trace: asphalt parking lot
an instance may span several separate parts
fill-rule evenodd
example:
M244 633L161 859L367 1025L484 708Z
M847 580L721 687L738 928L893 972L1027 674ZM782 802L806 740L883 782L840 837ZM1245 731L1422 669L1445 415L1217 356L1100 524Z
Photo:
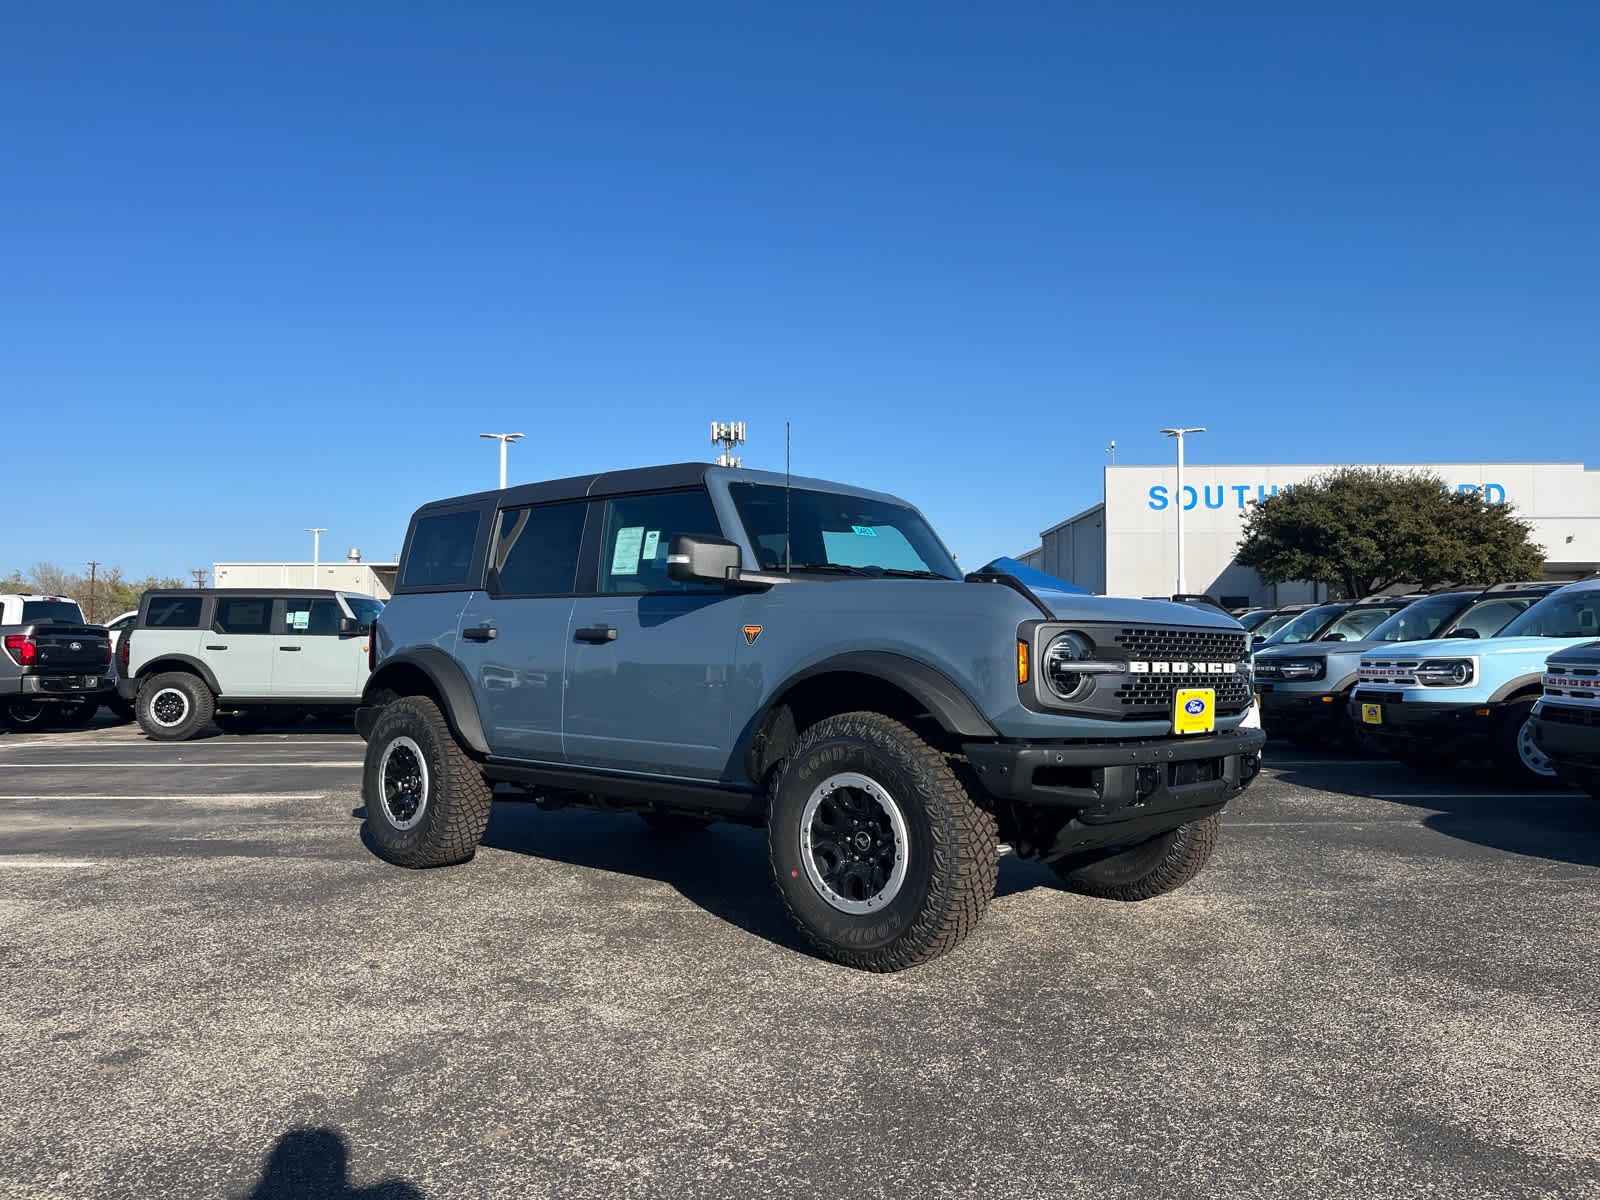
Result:
M360 740L332 726L158 745L125 725L75 733L0 736L0 1197L899 1197L1600 1197L1600 809L1578 792L1517 792L1471 770L1436 775L1271 745L1268 773L1230 809L1217 857L1189 888L1140 906L1090 900L1059 890L1047 869L1007 859L985 924L956 954L900 976L858 974L811 957L788 926L766 880L760 834L731 826L672 838L622 814L544 813L523 802L497 803L483 850L466 867L411 873L378 861L359 837Z

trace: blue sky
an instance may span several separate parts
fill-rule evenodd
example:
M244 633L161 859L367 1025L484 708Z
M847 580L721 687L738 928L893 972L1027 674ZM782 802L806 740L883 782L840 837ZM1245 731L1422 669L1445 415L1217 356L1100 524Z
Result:
M1171 461L1162 425L1207 425L1187 446L1190 462L1574 461L1598 443L1600 352L1600 5L1574 4L654 3L11 5L0 36L0 410L8 416L8 519L0 527L0 573L43 561L184 576L215 561L309 560L309 526L324 526L323 555L392 556L420 502L495 484L496 448L479 431L526 431L509 456L511 481L713 456L711 420L747 422L746 465L780 469L791 421L795 472L875 485L918 502L967 566L1035 545L1038 531L1098 500L1110 440L1121 464Z

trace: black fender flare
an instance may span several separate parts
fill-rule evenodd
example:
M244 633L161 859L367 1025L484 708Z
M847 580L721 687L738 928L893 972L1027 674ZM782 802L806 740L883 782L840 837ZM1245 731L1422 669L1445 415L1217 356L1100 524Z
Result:
M947 733L969 739L995 739L1000 736L975 703L956 684L940 671L916 659L884 651L852 651L830 657L807 667L784 679L752 724L752 728L760 728L781 698L796 685L816 676L845 672L876 677L896 686L921 703Z
M140 688L146 680L179 666L202 679L214 696L223 696L222 691L212 670L202 661L190 655L179 653L161 654L149 664L142 666L135 677Z
M1543 669L1538 672L1521 676L1503 685L1494 692L1489 700L1489 704L1500 704L1506 702L1519 692L1527 692L1531 695L1536 695L1542 688Z
M428 678L442 701L445 718L461 742L478 755L487 756L490 751L469 679L459 662L444 651L434 646L423 646L404 651L385 660L369 679L363 691L362 708L371 708L376 696L387 688L386 681L404 667L415 669Z

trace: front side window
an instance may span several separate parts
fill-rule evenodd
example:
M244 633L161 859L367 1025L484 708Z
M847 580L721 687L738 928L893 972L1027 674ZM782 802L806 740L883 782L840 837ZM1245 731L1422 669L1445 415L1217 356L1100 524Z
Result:
M147 605L146 627L177 628L197 628L200 623L202 597L198 596L168 596L152 598Z
M375 598L365 596L345 595L344 599L352 614L358 621L360 632L365 633L369 631L383 609L383 603Z
M1512 598L1489 601L1475 606L1462 618L1457 627L1458 632L1472 631L1480 638L1495 637L1512 619L1532 605L1533 598Z
M1321 605L1303 612L1290 620L1268 638L1267 645L1296 644L1311 640L1322 629L1345 610L1345 605Z
M832 570L845 574L904 575L962 578L961 570L922 516L908 506L871 498L753 483L733 483L729 490L750 538L757 549L763 569Z
M340 622L344 614L338 602L330 598L292 598L286 600L284 624L279 633L312 636L337 636L340 631Z
M666 560L671 539L678 535L719 538L723 536L708 495L702 490L614 498L606 502L599 574L600 591L607 593L676 592L716 590L720 584L674 581L667 576Z
M1460 596L1440 596L1416 601L1390 616L1369 633L1367 640L1387 642L1402 642L1429 639L1462 609L1464 602Z
M426 517L416 521L400 585L407 588L466 588L476 543L480 516L477 509Z
M218 598L212 626L216 632L235 634L264 634L270 632L271 599L264 597L241 597L237 598Z
M505 510L500 513L492 550L489 589L495 595L529 596L570 594L574 590L588 501L570 502Z
M1388 617L1396 612L1395 608L1381 607L1365 607L1352 610L1340 618L1321 636L1321 640L1334 640L1357 641L1364 640Z

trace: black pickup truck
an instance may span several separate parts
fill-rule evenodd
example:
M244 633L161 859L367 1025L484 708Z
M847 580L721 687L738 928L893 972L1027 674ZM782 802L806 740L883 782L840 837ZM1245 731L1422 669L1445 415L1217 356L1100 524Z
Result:
M112 687L110 638L106 628L87 624L75 600L56 596L7 594L0 596L0 721L7 729L22 730L56 727L80 728L90 721Z

